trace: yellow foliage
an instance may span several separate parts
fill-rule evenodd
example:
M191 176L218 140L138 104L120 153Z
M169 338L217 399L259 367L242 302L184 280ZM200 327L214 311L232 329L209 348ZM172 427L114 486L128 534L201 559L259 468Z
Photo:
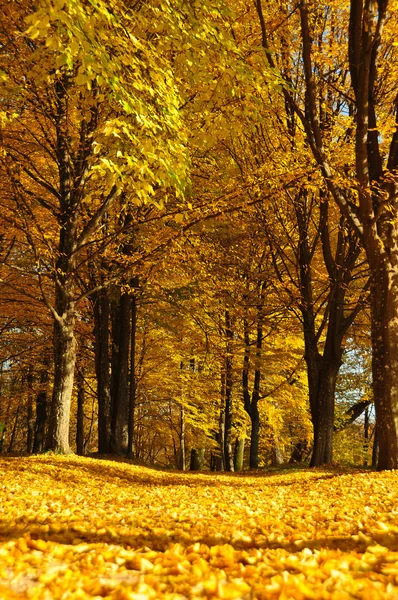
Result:
M202 598L303 600L360 598L368 600L397 597L398 555L398 497L397 474L393 472L374 473L302 470L248 475L185 474L156 471L128 464L84 458L48 456L21 459L7 458L1 460L2 486L0 545L0 598L5 599L99 599L126 600Z

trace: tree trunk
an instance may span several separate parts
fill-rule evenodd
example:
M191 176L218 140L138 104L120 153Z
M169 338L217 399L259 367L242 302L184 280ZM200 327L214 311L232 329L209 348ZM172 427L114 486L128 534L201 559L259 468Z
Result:
M78 373L78 378L77 385L78 383L77 406L77 417L76 440L76 449L78 455L83 456L84 454L84 413L85 393L84 372L79 370Z
M67 454L71 452L69 444L69 432L70 410L73 387L75 362L76 360L76 343L74 333L74 316L71 310L66 316L55 320L54 325L54 382L46 449L58 453Z
M245 440L245 436L241 435L236 438L234 452L234 471L242 471L243 469L244 458Z
M19 417L20 406L18 405L16 413L13 427L9 444L7 452L10 453L14 450L13 449L15 441Z
M397 279L398 265L394 265L391 258L388 265L381 265L377 271L373 271L373 284L371 298L372 318L371 322L372 348L373 354L372 361L374 402L376 414L376 428L379 450L377 470L398 469L398 308ZM394 251L393 255L397 254L397 245ZM394 259L398 262L396 255Z
M233 378L232 374L233 362L232 345L231 343L233 334L231 321L228 309L225 313L226 354L225 359L225 429L224 446L225 470L229 472L234 471L233 453L232 446L232 394Z
M112 408L112 432L111 443L112 451L117 454L127 454L128 442L129 402L129 365L130 325L130 310L131 300L128 293L123 293L120 297L120 301L117 309L119 316L118 350L117 361L117 373L115 381L114 390L115 395L113 399Z
M32 388L33 384L33 370L30 365L28 372L27 379L27 388L28 386L27 395L27 447L26 449L28 454L31 454L33 449L34 433L34 428L33 405L33 392Z
M363 446L364 452L364 466L368 466L368 462L369 440L369 426L370 422L369 417L369 410L368 406L365 410L364 421L364 442Z
M250 448L249 461L250 469L258 469L259 463L259 442L260 424L259 413L257 404L252 403L250 416L251 420L250 444Z
M375 430L373 443L372 454L372 468L376 469L377 468L378 456L379 447L378 440L378 436L377 427Z
M106 454L110 452L111 448L111 401L110 378L109 337L109 315L110 313L108 291L103 289L98 294L95 300L94 305L95 339L95 363L97 383L98 411L98 452Z
M200 470L200 466L199 455L198 451L195 449L191 449L190 462L190 471L196 471Z
M184 472L186 469L186 462L185 439L185 411L183 406L181 406L180 411L180 469Z
M128 435L128 456L133 459L134 456L134 434L135 416L136 394L136 339L137 317L137 298L133 294L131 302L131 334L130 357L130 376L129 399L129 412Z
M318 389L316 403L316 409L312 416L314 431L314 442L313 451L310 464L311 467L332 463L334 420L335 395L336 381L340 365L329 363L326 359L322 359L322 366L319 372L318 379Z
M219 428L216 437L219 446L218 453L215 458L215 471L224 471L225 465L225 387L226 383L225 374L225 364L221 371L221 378L220 401Z

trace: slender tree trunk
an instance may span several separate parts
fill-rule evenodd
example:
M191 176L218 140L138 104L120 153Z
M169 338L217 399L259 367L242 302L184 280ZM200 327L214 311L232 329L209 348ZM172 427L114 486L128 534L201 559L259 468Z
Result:
M259 463L259 444L260 422L259 413L257 404L253 405L252 403L251 412L251 420L250 443L250 448L249 459L250 469L258 469Z
M182 471L186 471L186 461L185 438L185 411L183 406L181 406L180 411L180 468Z
M314 443L310 466L319 466L323 464L329 464L332 462L334 419L335 395L336 381L340 365L333 364L324 359L318 376L318 383L319 387L317 395L316 408L315 414L313 414L314 436Z
M27 394L27 448L26 449L28 454L31 454L33 449L34 433L34 427L33 404L33 370L31 365L28 370L27 381L28 390Z
M245 436L241 435L236 438L234 452L234 471L242 471L243 469L244 458L245 440Z
M60 320L55 320L54 325L54 382L46 449L59 453L67 454L71 452L69 444L69 432L70 410L73 387L75 362L76 360L76 343L74 333L74 316L72 311Z
M369 409L368 406L365 410L364 421L364 442L363 446L364 452L364 466L368 466L368 462L369 440Z
M79 369L77 380L78 391L77 396L77 417L76 440L76 447L78 455L84 455L84 415L85 393L84 371Z
M228 309L225 313L226 354L225 361L225 429L224 446L225 470L230 472L234 470L232 443L232 397L233 375L232 371L233 367L233 361L232 338L233 335L230 315Z
M113 401L112 412L112 451L118 454L126 454L128 446L129 401L129 363L130 325L130 310L131 300L128 293L123 293L120 298L118 309L119 315L119 325L117 371L114 390L115 394Z
M371 324L373 360L372 364L374 401L376 413L376 428L379 448L378 463L378 470L398 468L398 298L397 289L398 257L394 256L397 264L392 264L392 258L388 265L380 265L378 270L372 273L373 277L373 287L371 297L372 319ZM398 254L396 245L394 255Z
M200 461L199 452L195 449L191 449L190 462L190 471L196 471L200 470Z
M13 427L9 444L8 449L8 453L10 453L13 451L16 435L17 428L19 419L20 406L18 405L16 413Z
M133 459L134 456L134 432L135 416L136 394L136 339L137 317L137 300L134 294L131 301L131 333L130 356L130 376L129 399L129 413L128 436L128 456Z
M109 338L109 319L110 313L108 291L103 289L98 294L95 300L94 305L95 339L95 363L97 383L98 411L98 452L106 454L110 452L111 432L111 400L110 377Z
M377 427L375 430L373 443L372 452L372 468L375 469L377 468L378 459L379 445L378 440L378 436Z
M225 364L221 370L221 378L220 401L219 428L216 437L218 444L219 448L219 452L215 458L215 471L223 471L225 467L225 391L226 383Z
M40 382L41 388L38 392L36 398L36 411L35 432L33 446L33 452L34 454L43 452L45 443L45 438L48 414L48 396L46 387L48 383L49 377L48 369L42 369L40 375Z

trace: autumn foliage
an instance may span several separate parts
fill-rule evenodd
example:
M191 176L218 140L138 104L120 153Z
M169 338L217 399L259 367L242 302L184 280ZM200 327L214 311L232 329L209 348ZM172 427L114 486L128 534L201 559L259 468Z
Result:
M205 474L158 471L121 462L49 455L44 457L2 459L0 554L0 593L3 600L60 598L125 600L202 598L299 600L316 599L330 600L356 598L366 600L396 598L398 559L397 532L397 476L395 472L373 473L332 469L276 471L246 475Z

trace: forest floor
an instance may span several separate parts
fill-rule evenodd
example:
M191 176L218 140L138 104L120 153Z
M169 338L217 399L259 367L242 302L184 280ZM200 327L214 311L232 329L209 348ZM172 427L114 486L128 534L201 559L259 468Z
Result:
M1 458L0 463L0 599L56 600L105 598L121 600L220 598L235 599L361 599L398 598L398 472L379 473L330 470L292 470L230 475L225 474L165 472L120 462L74 457L47 456L25 458Z

